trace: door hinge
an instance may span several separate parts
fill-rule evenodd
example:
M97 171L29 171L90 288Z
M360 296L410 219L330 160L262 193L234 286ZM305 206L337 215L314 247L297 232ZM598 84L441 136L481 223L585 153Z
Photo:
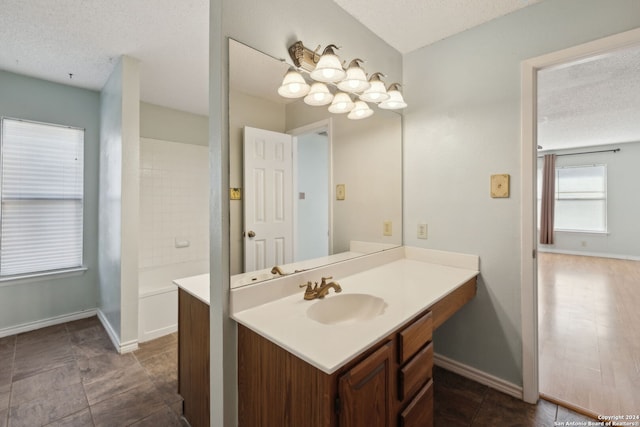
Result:
M535 259L536 257L536 253L537 253L536 249L533 249L532 252L532 258Z
M339 396L340 395L336 396L334 404L334 410L336 414L339 414L341 411L341 400Z

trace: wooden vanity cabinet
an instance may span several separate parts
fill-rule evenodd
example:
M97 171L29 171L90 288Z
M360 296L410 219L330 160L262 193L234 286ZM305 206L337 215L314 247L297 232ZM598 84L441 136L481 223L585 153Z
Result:
M433 353L432 332L476 294L476 279L473 278L374 345L330 376L242 325L238 324L238 414L240 427L268 426L351 427L429 427L433 425Z
M178 319L179 323L178 346L178 392L183 398L183 414L192 427L210 426L209 416L210 397L209 388L209 372L210 368L209 349L209 306L182 289L178 290Z
M388 342L380 347L372 354L340 376L335 410L339 415L339 425L355 427L383 427L392 425L391 396L391 372L393 360L392 351L392 342Z

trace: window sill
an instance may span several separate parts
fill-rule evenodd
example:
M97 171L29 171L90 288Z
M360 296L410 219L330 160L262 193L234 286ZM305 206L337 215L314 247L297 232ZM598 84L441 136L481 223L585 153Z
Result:
M0 277L0 287L14 285L24 283L31 283L48 280L53 280L62 278L79 276L85 273L89 269L83 266L79 267L33 273L31 273Z
M566 233L588 234L601 235L608 235L611 234L607 231L599 231L579 230L570 230L556 229L555 232Z

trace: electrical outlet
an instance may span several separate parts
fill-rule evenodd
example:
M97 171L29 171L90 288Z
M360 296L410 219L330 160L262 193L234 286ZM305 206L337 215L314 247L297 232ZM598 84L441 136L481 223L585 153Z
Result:
M417 237L417 238L422 239L427 239L428 233L428 228L427 224L418 224Z
M392 221L384 221L383 226L383 235L386 236L392 236Z

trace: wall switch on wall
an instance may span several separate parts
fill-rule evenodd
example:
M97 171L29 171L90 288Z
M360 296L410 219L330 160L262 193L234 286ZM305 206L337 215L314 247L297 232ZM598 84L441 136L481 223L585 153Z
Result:
M337 184L336 187L336 199L339 200L345 200L346 196L346 191L345 184Z
M428 228L427 224L418 224L418 226L417 237L420 239L427 239L428 233Z
M383 235L386 236L392 236L392 221L384 221L383 226Z

